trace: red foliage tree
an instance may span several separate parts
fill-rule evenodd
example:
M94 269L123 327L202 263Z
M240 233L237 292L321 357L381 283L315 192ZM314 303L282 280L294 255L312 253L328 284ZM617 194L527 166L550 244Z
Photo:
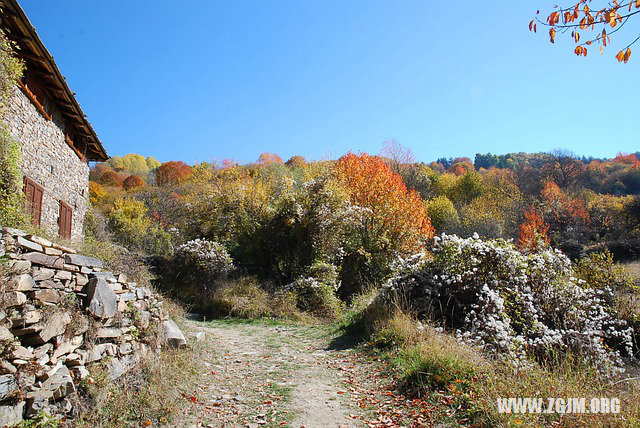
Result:
M89 180L96 182L102 182L102 176L107 172L114 172L116 171L106 163L96 163L91 169L89 175Z
M126 191L130 191L139 188L144 187L146 183L145 182L142 178L136 175L130 175L130 176L126 178L123 182L123 187Z
M101 176L99 182L104 185L116 187L122 187L123 182L126 176L125 175L114 170L106 170Z
M415 190L408 191L400 175L393 173L390 167L382 158L365 154L358 155L350 153L339 159L335 171L351 192L351 201L356 205L371 209L372 215L372 227L376 228L378 232L387 236L400 251L411 252L420 249L424 241L433 237L434 231L423 201Z
M156 173L156 181L159 186L167 186L179 184L185 181L192 173L192 167L181 161L169 161L161 164Z
M448 172L452 173L458 176L467 174L469 171L473 171L474 169L473 165L469 162L459 162L451 165L451 166L448 170Z
M549 226L545 224L539 212L534 208L532 207L525 211L525 222L519 226L519 234L518 247L523 251L529 251L533 252L538 251L538 249L549 244L550 240L548 234Z
M306 164L306 162L305 158L301 156L295 155L296 156L292 156L288 161L287 159L286 165L293 167L298 167L302 166Z
M585 205L584 201L577 198L570 198L555 182L550 180L546 182L541 194L546 207L550 209L553 214L558 220L563 219L567 220L578 220L587 223L591 220Z
M627 154L619 153L613 160L612 162L622 164L629 165L634 168L636 168L640 167L640 159L634 154Z
M263 152L259 157L257 163L264 165L274 164L275 163L280 164L284 163L281 157L276 154L275 154L268 152Z

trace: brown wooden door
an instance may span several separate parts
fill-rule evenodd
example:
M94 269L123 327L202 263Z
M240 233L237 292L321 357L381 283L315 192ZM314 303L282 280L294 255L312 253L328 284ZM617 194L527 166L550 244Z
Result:
M43 189L31 179L24 177L24 191L26 195L27 203L27 209L30 214L32 218L32 222L35 226L39 226L41 223L42 205L43 193Z
M72 219L73 211L70 206L60 200L59 226L59 234L61 238L67 239L71 238Z

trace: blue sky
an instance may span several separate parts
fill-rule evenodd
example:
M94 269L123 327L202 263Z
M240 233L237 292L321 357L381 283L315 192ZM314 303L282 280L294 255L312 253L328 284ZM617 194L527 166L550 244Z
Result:
M572 55L572 43L564 38L551 45L545 35L529 33L527 26L536 9L550 10L555 2L499 0L479 3L471 2L316 0L136 0L70 1L20 0L23 7L49 49L111 156L133 152L157 157L160 161L183 160L189 163L227 158L250 163L266 150L286 158L298 154L311 159L334 158L350 150L377 153L383 141L391 138L411 148L418 160L430 161L443 156L471 156L478 152L549 151L559 147L599 157L640 150L640 122L638 116L640 53L626 65L618 64L613 55L636 36L623 29L613 41L615 46L600 57L595 46L587 60ZM639 20L628 25L637 29Z

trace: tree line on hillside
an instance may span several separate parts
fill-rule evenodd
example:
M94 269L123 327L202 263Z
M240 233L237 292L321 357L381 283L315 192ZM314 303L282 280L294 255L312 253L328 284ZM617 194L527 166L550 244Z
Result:
M361 234L351 246L364 247L367 267L375 266L378 252L391 254L428 230L467 237L477 233L484 238L518 239L527 212L536 213L546 229L551 244L576 259L593 250L609 248L619 260L640 258L640 153L619 155L611 159L580 158L565 151L546 153L477 154L474 161L468 158L439 159L429 164L415 162L409 150L394 142L387 142L379 156L347 154L337 161L308 162L298 155L285 162L277 155L265 152L254 164L241 165L229 160L216 163L202 163L191 166L179 161L161 163L153 158L131 154L94 165L90 175L91 202L117 239L146 253L169 253L187 240L205 237L222 243L235 255L246 260L247 270L288 282L301 268L290 268L290 258L307 257L306 265L316 256L299 252L296 244L318 247L313 234L321 240L341 239L329 235L343 233L319 225L332 221L321 217L337 214L336 208L327 208L329 212L313 212L330 205L351 204L350 209L372 209ZM356 257L357 252L340 257ZM273 241L281 235L281 242Z

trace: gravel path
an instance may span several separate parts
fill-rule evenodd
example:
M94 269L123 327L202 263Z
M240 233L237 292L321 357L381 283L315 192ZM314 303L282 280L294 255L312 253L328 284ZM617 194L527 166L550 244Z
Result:
M317 427L347 427L356 426L347 416L353 412L353 405L343 393L339 373L327 363L331 353L324 350L327 344L326 331L312 326L285 326L227 321L217 321L206 323L190 321L188 325L190 330L205 333L203 341L205 360L197 363L201 365L202 381L195 385L193 395L187 397L191 403L184 417L184 426L223 427L271 427L284 426L312 428Z
M338 334L329 327L297 325L275 325L264 322L246 322L230 320L209 322L188 321L184 326L191 336L196 332L203 332L204 336L198 345L200 358L194 358L194 366L199 373L198 382L180 390L188 405L177 425L187 427L292 427L297 428L410 427L433 426L432 406L420 399L405 397L395 389L392 375L383 363L362 352L347 346L342 347L335 341Z

